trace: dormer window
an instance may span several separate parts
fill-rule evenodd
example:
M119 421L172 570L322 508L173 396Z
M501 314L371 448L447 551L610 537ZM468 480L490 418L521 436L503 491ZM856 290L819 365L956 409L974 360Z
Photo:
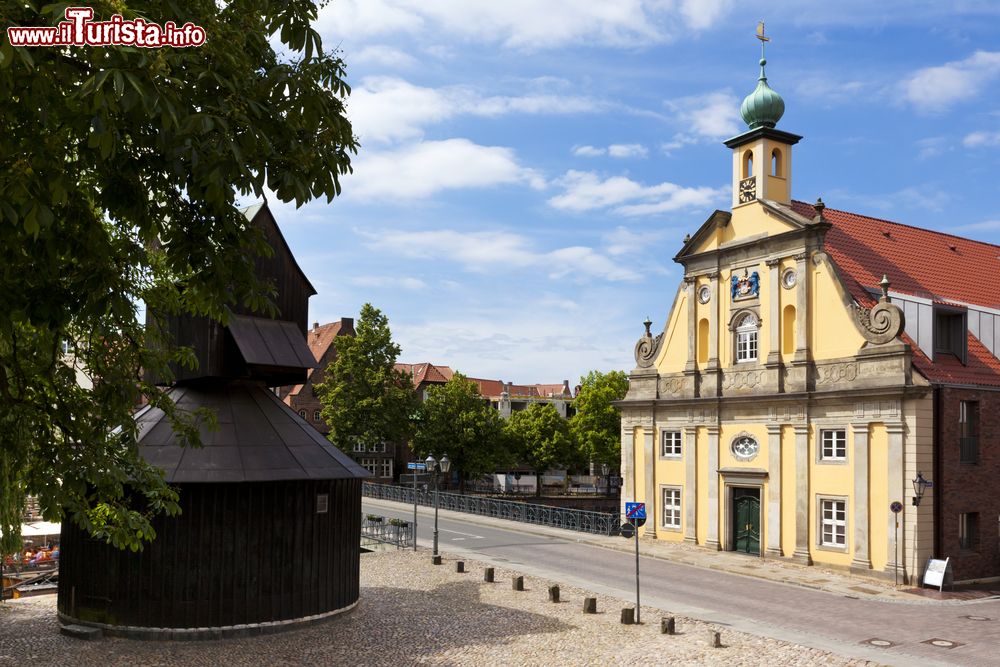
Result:
M759 326L756 317L751 313L746 313L739 318L735 329L736 337L736 363L754 362L758 360L758 332Z
M934 357L937 361L943 354L952 354L965 365L967 358L967 312L963 309L935 306L934 311L934 328L933 339Z

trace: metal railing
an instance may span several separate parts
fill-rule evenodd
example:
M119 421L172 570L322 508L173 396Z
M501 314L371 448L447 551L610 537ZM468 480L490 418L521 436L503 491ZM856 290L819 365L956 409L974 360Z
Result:
M545 506L491 498L484 498L444 492L440 492L440 508L448 510L582 532L605 535L616 534L620 524L620 519L618 514ZM410 487L397 486L363 482L363 496L410 504L414 502L414 490ZM417 504L433 507L434 492L417 489Z
M960 437L960 463L978 463L979 457L979 440L978 436Z
M413 528L411 523L406 521L368 514L363 514L362 518L361 533L362 540L370 540L395 546L399 548L413 547Z

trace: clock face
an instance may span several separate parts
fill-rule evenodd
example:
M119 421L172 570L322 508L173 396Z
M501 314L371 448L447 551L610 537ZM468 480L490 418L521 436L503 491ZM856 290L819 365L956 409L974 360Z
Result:
M794 287L797 281L797 277L796 273L793 269L789 269L785 271L782 277L782 283L786 288L790 288Z
M731 444L731 449L737 460L744 461L749 461L756 457L759 450L759 443L753 438L749 436L740 436Z
M703 286L698 290L698 295L700 303L704 304L708 303L711 297L711 289L707 286Z
M741 180L739 184L739 203L747 203L756 200L756 176L751 176L751 177Z

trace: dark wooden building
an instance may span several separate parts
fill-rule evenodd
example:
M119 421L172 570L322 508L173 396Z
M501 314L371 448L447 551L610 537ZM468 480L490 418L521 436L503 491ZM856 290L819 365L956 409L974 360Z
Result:
M183 448L162 410L147 406L137 413L140 452L147 461L163 470L167 480L180 490L181 515L156 519L157 538L140 553L121 551L91 537L71 522L63 522L58 609L61 621L96 625L113 634L153 638L202 638L269 632L343 612L355 606L359 595L361 481L369 473L336 448L277 397L270 387L303 382L315 361L306 344L307 299L315 292L291 255L266 205L247 210L247 218L263 229L275 251L273 257L257 260L257 274L276 283L279 313L274 320L236 311L226 326L200 318L172 317L168 323L179 344L193 345L200 362L199 370L183 372L168 391L178 408L186 412L207 406L217 414L218 428L201 432L202 448Z

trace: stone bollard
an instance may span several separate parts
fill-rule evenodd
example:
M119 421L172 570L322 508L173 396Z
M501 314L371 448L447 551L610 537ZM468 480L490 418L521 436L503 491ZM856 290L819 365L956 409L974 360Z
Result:
M720 631L710 630L708 632L708 643L710 647L715 648L721 648Z
M548 598L550 602L557 603L560 601L560 590L558 585L554 585L549 587L548 592Z
M587 597L584 599L583 614L597 614L597 604L596 598L592 597Z
M457 561L456 564L455 571L458 573L464 573L465 571L464 566L464 562L462 561Z
M512 578L512 590L517 591L524 591L524 585L523 576L516 576Z
M432 556L432 564L435 565L441 565L442 563L442 556L438 555L436 556Z
M494 582L494 567L486 567L484 573L484 581L490 583Z
M660 625L661 634L674 635L676 630L675 629L675 621L674 617L662 617L661 620L661 627Z
M627 607L621 609L621 623L627 625L634 624L635 613L635 609L631 607Z

